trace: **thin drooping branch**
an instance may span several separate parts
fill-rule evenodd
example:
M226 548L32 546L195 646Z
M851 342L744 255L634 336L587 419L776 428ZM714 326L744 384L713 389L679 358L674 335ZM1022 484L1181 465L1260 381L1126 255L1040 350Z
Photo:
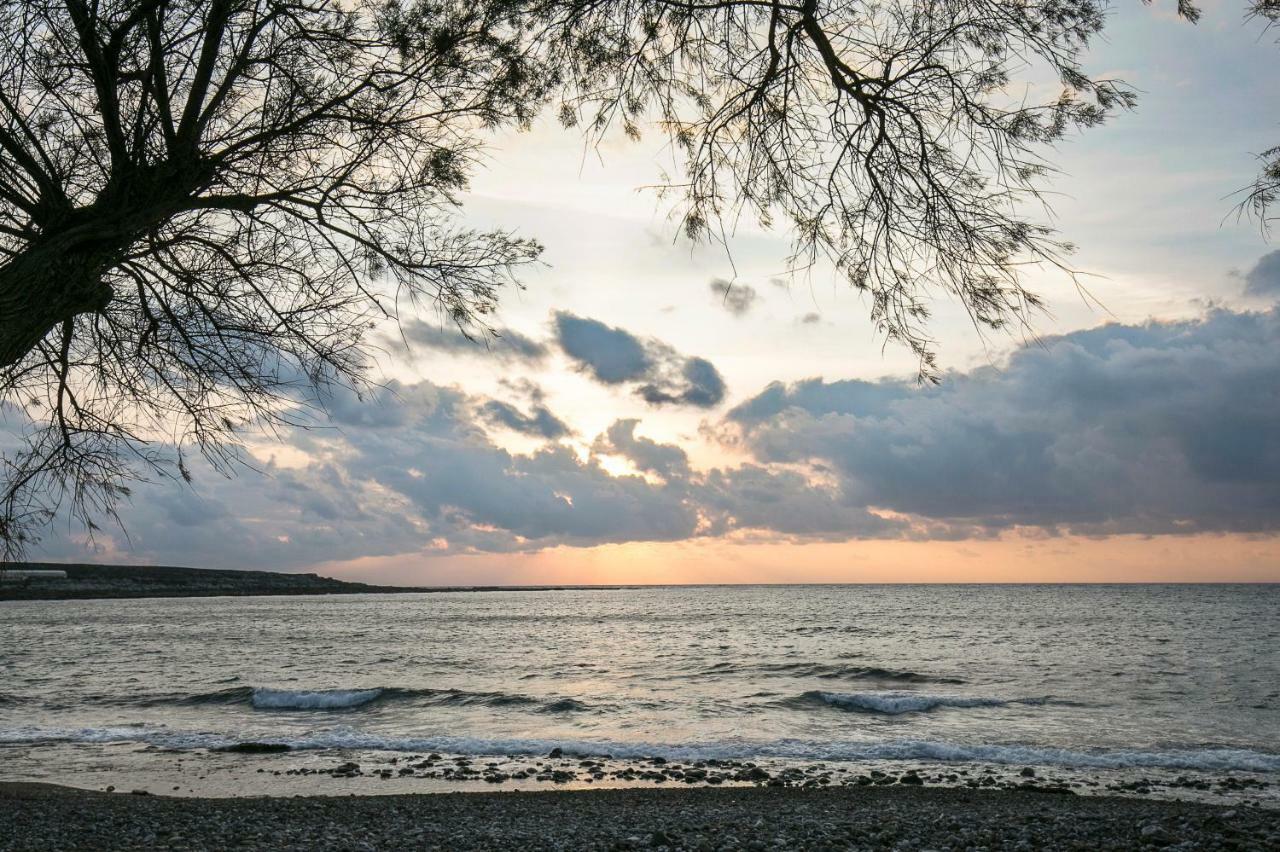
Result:
M1271 224L1276 220L1276 210L1280 203L1280 144L1258 154L1260 165L1259 173L1253 184L1245 189L1244 198L1240 204L1240 210L1253 216L1261 226L1264 233L1269 232ZM1268 30L1280 24L1280 0L1253 0L1249 8L1250 16L1265 21Z

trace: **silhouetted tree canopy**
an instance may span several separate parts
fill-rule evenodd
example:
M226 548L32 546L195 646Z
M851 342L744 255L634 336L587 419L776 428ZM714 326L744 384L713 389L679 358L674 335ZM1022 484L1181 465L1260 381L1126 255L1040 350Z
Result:
M1261 168L1257 179L1246 191L1246 197L1241 206L1243 211L1252 215L1261 223L1265 231L1275 219L1274 213L1276 204L1280 201L1280 145L1260 153ZM1280 0L1254 0L1250 8L1251 15L1266 21L1269 28L1280 23Z
M541 249L529 236L469 229L457 209L484 140L496 127L529 125L544 110L593 136L653 128L669 135L685 162L667 188L689 236L714 238L723 224L750 216L794 234L796 267L827 261L865 295L879 330L917 353L924 377L935 373L926 303L941 292L960 300L980 328L1026 322L1038 303L1019 278L1027 263L1061 264L1064 251L1038 204L1043 145L1134 102L1123 83L1090 77L1080 65L1081 52L1103 27L1106 4L1096 0L378 0L0 0L0 390L13 422L30 422L23 447L6 451L0 538L17 547L66 500L82 521L110 512L132 478L186 471L181 453L194 445L219 464L230 464L237 430L281 423L317 383L361 381L372 325L432 305L468 333L485 333L485 317ZM1264 217L1276 191L1280 155L1272 151L1249 203ZM1053 89L1043 100L1027 100L1013 74ZM1275 18L1274 0L1258 0L1254 12Z

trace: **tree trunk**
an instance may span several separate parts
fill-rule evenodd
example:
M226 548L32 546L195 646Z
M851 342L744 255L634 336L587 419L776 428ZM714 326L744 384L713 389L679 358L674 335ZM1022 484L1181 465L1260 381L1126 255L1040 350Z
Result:
M103 311L115 294L103 278L140 236L158 227L183 210L190 209L192 198L213 179L213 166L192 156L137 166L112 176L92 204L67 212L56 225L0 268L0 371L17 363L53 330L76 315ZM253 204L224 204L225 209L250 210Z
M212 178L212 167L197 160L180 160L133 168L113 178L91 205L70 211L54 229L43 235L0 268L0 370L15 365L51 331L77 315L102 311L115 295L103 278L140 236L162 225L177 213L190 208L191 197ZM226 209L252 209L252 204L226 204Z
M35 243L0 267L0 369L15 365L43 339L63 322L79 314L100 311L110 302L114 291L101 277L111 262L114 252L87 246L82 242L60 235Z

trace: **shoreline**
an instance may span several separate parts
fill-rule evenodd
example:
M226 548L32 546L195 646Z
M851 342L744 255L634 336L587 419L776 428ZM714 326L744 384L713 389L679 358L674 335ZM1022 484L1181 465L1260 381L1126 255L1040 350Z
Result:
M736 757L673 753L612 754L617 749L584 747L585 743L543 743L546 749L456 751L432 742L415 742L412 749L392 749L385 746L304 748L271 739L236 739L198 744L140 738L118 731L114 738L40 742L35 736L0 747L7 781L70 785L94 791L136 790L192 798L374 795L518 790L523 791L620 788L725 787L814 788L823 787L915 787L1005 791L1087 797L1128 796L1269 809L1280 816L1280 776L1273 771L1218 767L1194 769L1180 764L1064 765L1023 753L1015 760L985 759L973 754L969 760L893 755L855 759L768 756Z
M687 849L691 850L1032 848L1041 849L1227 848L1252 850L1280 847L1280 821L1274 811L1213 804L1098 796L1084 797L1002 790L983 791L919 787L794 789L765 787L426 793L340 797L315 796L206 799L96 792L55 785L0 782L0 850L70 849L476 849L565 850L590 849Z

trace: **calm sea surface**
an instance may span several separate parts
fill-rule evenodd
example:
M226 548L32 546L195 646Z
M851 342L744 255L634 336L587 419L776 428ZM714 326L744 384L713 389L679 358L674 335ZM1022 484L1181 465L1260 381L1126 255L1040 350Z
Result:
M0 778L41 778L90 785L114 771L135 779L187 759L207 775L246 759L210 750L243 742L289 744L288 755L257 756L257 761L434 751L453 755L545 755L549 750L628 757L1047 767L1076 772L1244 773L1280 782L1280 586L772 586L275 598L0 603Z

